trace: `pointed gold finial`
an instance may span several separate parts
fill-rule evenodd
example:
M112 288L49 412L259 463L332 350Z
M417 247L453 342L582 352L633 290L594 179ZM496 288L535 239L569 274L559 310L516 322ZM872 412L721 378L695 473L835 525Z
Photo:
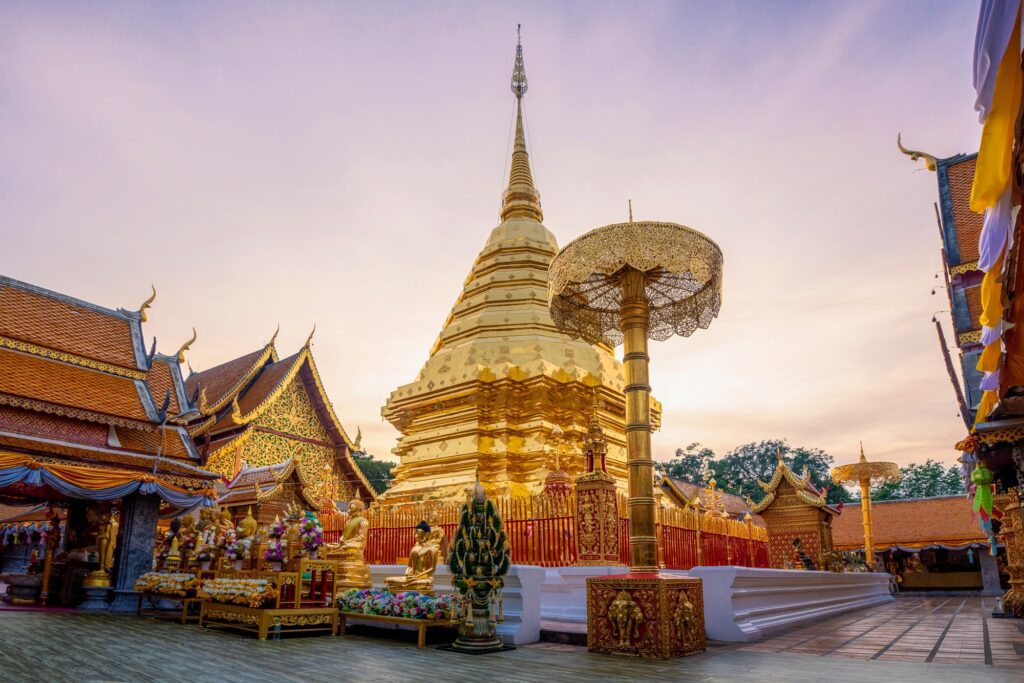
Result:
M629 223L633 223L633 214L632 210L631 199L629 199L628 202L628 209Z
M866 462L866 458L863 447L863 443L864 442L860 441L860 462Z
M920 151L910 150L903 146L901 140L901 133L898 133L897 142L898 151L910 157L911 160L916 161L922 158L925 162L927 170L932 171L936 171L936 167L937 161L935 156Z
M780 465L784 465L784 462L781 450L782 449L777 447L777 451L776 453L778 462Z
M308 337L303 347L303 348L308 349L310 348L312 339L315 333L316 329L316 324L314 324L313 328Z
M357 427L357 434L355 439L353 443L353 450L357 452L361 452L361 438L362 440L361 427Z
M513 218L523 218L541 222L543 218L539 193L534 185L526 145L522 113L523 98L528 88L522 49L521 38L517 38L515 62L511 82L511 89L516 98L516 120L513 152L507 188L504 192L500 217L503 222ZM521 27L517 25L517 36Z
M274 333L267 344L267 346L273 346L280 330L280 324L278 323Z
M138 311L141 322L146 322L148 318L146 312L156 298L156 294L155 285L151 284L152 294L141 305Z
M197 338L197 334L195 329L193 326L193 334L191 338L181 346L177 353L177 360L179 364L185 362L185 352L190 349L191 345L195 342Z

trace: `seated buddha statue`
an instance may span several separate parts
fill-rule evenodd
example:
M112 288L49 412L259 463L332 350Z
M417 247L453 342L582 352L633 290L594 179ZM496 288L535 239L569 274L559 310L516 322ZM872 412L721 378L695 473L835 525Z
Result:
M368 588L372 586L369 567L365 559L364 552L368 536L369 522L364 516L365 504L359 499L351 501L348 511L349 518L345 523L340 541L336 544L327 544L327 556L332 559L338 558L338 570L336 586L340 588Z
M409 554L407 568L403 576L389 577L385 579L388 590L394 593L402 591L414 591L434 595L433 584L435 572L440 553L441 538L443 537L432 531L430 525L425 521L420 521L415 530L416 541Z
M223 507L216 521L218 541L221 541L231 535L235 534L235 527L230 510L226 507Z

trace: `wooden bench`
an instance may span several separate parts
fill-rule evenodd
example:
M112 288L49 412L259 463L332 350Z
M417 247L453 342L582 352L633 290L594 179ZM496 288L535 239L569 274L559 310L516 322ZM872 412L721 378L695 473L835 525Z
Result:
M174 596L154 592L144 591L138 593L137 616L153 616L158 618L179 620L181 624L186 624L190 621L199 621L200 615L194 613L190 614L191 608L202 602L199 598ZM156 599L181 602L180 615L178 609L170 610L151 608L143 609L143 599Z
M440 620L420 619L392 616L377 615L339 611L338 635L346 635L346 619L362 620L413 626L417 628L418 634L417 644L419 649L423 649L426 644L426 632L427 628L446 627L451 628L456 625L446 619Z

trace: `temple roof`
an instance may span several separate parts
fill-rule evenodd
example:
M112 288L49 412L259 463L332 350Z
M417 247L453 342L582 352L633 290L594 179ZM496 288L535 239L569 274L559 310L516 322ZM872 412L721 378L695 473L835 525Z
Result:
M661 481L661 488L676 504L682 507L693 506L695 499L700 496L704 490L703 486L689 481L672 477L663 477ZM727 513L734 517L750 513L754 523L763 526L763 521L760 516L752 512L749 504L741 497L720 490L722 503Z
M0 336L83 359L129 369L144 370L146 366L139 326L140 318L138 313L111 310L0 275Z
M240 471L228 485L226 493L218 498L218 504L232 506L254 504L274 499L279 495L284 484L292 483L305 503L310 507L317 507L314 502L306 498L301 480L296 474L295 464L291 459L274 465L254 468L246 468Z
M892 546L923 547L930 545L960 546L970 543L985 544L986 539L972 513L971 504L963 495L927 498L881 501L874 501L871 506L873 521L873 539L876 549L885 549ZM863 548L864 542L861 510L859 503L855 502L844 507L842 514L834 520L832 526L834 543L837 548L845 550Z
M0 348L0 393L78 410L79 419L90 419L87 414L97 421L105 421L102 415L118 417L145 423L151 422L155 416L150 397L143 381L58 362L42 357Z
M185 390L190 397L198 388L201 392L201 399L198 407L203 414L210 415L229 404L259 372L267 363L276 363L278 358L272 341L260 349L200 372L192 372L185 381Z
M810 477L805 468L804 475L800 477L792 471L780 455L772 477L768 483L757 481L766 494L759 503L754 504L750 501L752 512L761 513L775 500L778 487L784 480L796 490L796 497L803 503L823 510L834 516L840 514L839 510L826 502L824 494L811 483Z

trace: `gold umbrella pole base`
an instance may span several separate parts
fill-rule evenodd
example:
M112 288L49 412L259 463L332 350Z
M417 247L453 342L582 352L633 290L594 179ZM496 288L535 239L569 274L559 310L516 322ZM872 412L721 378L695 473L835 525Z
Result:
M697 654L706 650L702 585L701 579L643 573L587 578L588 649L593 652L656 659L667 659Z
M110 588L111 586L109 573L103 570L95 570L86 575L86 576L82 583L83 587L92 588Z

